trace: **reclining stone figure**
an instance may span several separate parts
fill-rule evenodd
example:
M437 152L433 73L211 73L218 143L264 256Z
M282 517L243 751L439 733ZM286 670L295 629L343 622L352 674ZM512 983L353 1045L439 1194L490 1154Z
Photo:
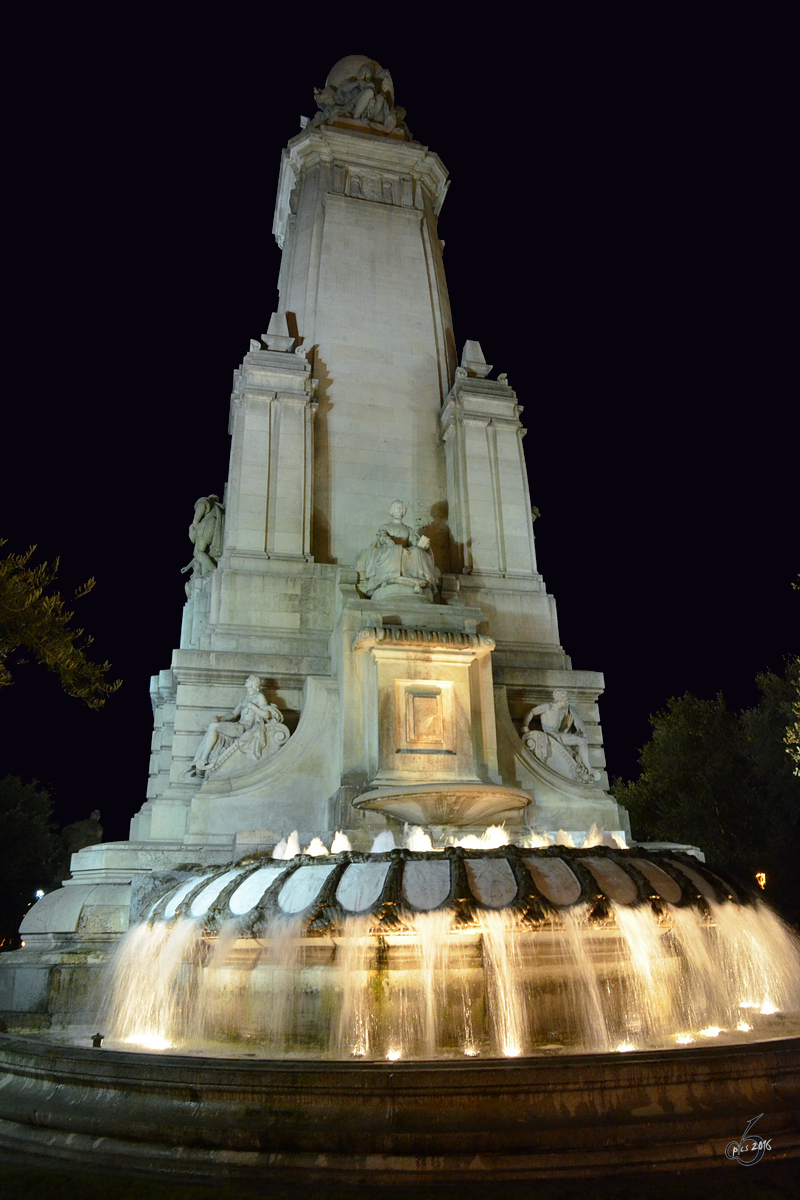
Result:
M255 761L277 750L290 736L278 707L268 703L262 692L262 680L254 674L246 679L244 696L234 710L226 716L218 717L210 723L187 774L191 776L208 775L232 755L226 751L238 751Z
M555 689L551 701L534 707L526 715L521 733L523 744L538 760L560 774L582 783L596 783L602 774L591 767L588 752L588 741L582 721L571 709L568 693L562 689ZM538 727L531 728L531 722L538 718Z

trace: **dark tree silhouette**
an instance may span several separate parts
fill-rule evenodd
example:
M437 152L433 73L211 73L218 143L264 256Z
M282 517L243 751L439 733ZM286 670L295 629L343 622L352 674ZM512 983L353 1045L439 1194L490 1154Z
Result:
M739 714L729 711L721 694L713 700L702 700L690 694L669 700L666 710L651 718L653 737L640 753L640 777L631 782L614 781L614 795L629 809L634 836L641 841L673 841L694 844L702 849L710 863L726 869L752 887L757 873L766 874L765 897L794 922L800 919L795 849L800 831L800 787L786 734L795 719L800 671L796 661L790 664L783 678L769 672L756 678L761 695L758 705Z
M0 687L12 684L11 668L15 655L28 651L42 664L59 675L66 694L82 699L92 708L102 708L108 695L116 691L121 681L107 682L110 663L96 664L87 657L86 650L93 640L81 630L68 628L73 613L66 610L62 596L56 591L46 591L57 577L59 561L31 566L30 561L36 547L32 545L27 552L0 557ZM95 581L92 577L74 594L77 600L93 589Z

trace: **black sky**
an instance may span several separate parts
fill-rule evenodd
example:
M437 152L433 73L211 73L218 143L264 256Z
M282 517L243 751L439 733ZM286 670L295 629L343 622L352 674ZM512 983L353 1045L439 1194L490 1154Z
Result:
M179 636L188 527L196 496L225 487L230 376L277 306L279 252L270 232L280 154L336 59L357 49L388 65L415 137L441 155L453 182L440 219L457 344L477 338L496 372L506 371L522 405L540 568L557 601L562 642L575 667L604 671L607 691L600 704L610 773L631 776L651 714L686 690L741 706L756 701L755 675L797 652L797 413L793 345L790 160L784 142L780 72L771 74L756 42L733 57L687 41L670 55L645 40L633 56L606 31L602 56L585 30L581 44L509 30L387 32L365 22L298 29L288 21L219 26L174 31L134 28L98 55L89 43L65 57L50 43L15 111L6 142L13 210L5 253L12 313L5 357L9 401L2 437L8 497L2 531L15 551L38 542L40 558L61 555L64 591L95 575L98 585L75 614L125 685L99 714L66 697L46 673L28 667L0 697L4 735L0 768L49 785L62 823L100 808L107 836L121 837L145 797L150 735L149 675L167 667Z

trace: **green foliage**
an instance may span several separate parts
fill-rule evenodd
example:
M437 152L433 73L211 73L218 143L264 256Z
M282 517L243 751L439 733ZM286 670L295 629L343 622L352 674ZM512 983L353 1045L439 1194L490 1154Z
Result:
M86 650L93 640L81 630L67 628L73 614L65 609L65 602L59 593L45 591L57 578L59 559L51 566L45 563L35 567L28 565L36 547L32 546L25 554L12 554L0 559L0 687L12 684L10 660L20 650L30 651L38 661L59 675L65 691L70 695L84 700L90 708L103 707L107 696L116 691L121 681L109 683L106 678L110 663L96 664L87 659ZM82 598L94 587L93 577L75 593L76 599Z
M785 732L784 739L786 751L794 765L794 774L800 777L800 658L797 658L791 666L789 676L795 690L795 694L792 703L792 715Z
M54 872L63 854L62 840L53 830L50 823L52 804L50 794L35 783L25 784L17 777L8 776L0 781L0 945L4 950L18 945L16 937L19 924L33 900L37 889L49 890Z
M757 706L740 714L729 712L721 695L709 702L690 695L668 701L667 710L651 718L653 737L640 753L641 774L634 782L615 781L614 794L629 810L634 834L638 840L684 842L700 846L710 863L727 870L752 886L757 871L766 873L765 897L795 920L799 915L794 855L800 828L800 786L787 751L786 736L798 698L798 663L788 668L785 679L769 672L756 678L761 695Z

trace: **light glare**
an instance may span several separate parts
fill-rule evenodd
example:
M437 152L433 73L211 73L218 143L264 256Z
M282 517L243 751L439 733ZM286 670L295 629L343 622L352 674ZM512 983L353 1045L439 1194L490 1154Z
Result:
M124 1039L125 1044L137 1045L152 1050L161 1050L169 1048L171 1044L169 1040L159 1035L141 1033L143 1034L134 1034Z

